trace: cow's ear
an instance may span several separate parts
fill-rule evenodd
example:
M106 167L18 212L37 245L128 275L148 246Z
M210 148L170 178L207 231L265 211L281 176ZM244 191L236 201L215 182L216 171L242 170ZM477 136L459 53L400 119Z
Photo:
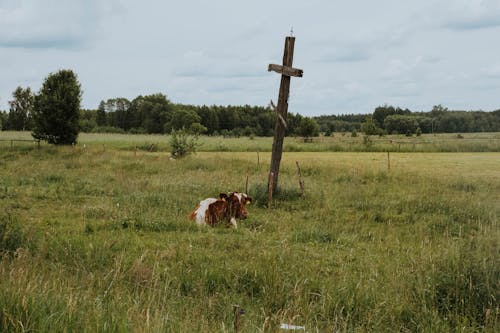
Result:
M251 203L253 199L250 197L246 197L246 204L250 204Z
M219 196L220 199L226 199L228 197L226 193L220 193Z

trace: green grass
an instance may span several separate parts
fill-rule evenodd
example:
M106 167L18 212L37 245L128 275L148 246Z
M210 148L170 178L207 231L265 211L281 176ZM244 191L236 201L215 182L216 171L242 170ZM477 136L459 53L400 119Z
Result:
M105 139L97 136L86 142L83 136L78 147L51 147L44 145L39 149L0 149L0 275L0 331L71 331L94 332L123 331L216 332L233 331L233 304L245 309L241 332L278 331L281 323L304 325L308 331L444 332L453 331L476 331L497 332L500 328L500 229L497 222L500 211L500 153L391 153L391 170L387 171L387 153L286 152L283 156L280 178L283 195L275 197L271 210L264 205L249 205L249 219L239 222L239 229L198 227L186 218L198 201L225 191L244 190L247 173L250 195L263 197L261 186L266 183L270 154L262 149L258 158L255 152L201 152L181 160L170 160L162 148L157 152L126 150L138 143L136 135L101 148ZM300 162L305 188L305 198L299 198L296 161ZM252 150L252 140L240 137L241 150Z
M433 134L426 134L419 137L407 137L403 135L390 135L382 137L375 136L365 137L361 134L357 137L351 137L349 133L336 133L330 137L318 137L307 143L300 137L287 137L284 144L284 151L289 152L380 152L388 151L393 152L500 152L500 133ZM146 135L81 133L78 138L78 146L93 147L98 147L103 150L110 149L116 149L143 152L166 152L170 151L168 135ZM272 137L248 137L232 138L201 136L199 142L198 151L213 152L270 152L272 145ZM0 132L0 148L8 149L12 145L17 149L37 148L33 143L25 142L10 142L11 139L22 139L27 140L32 139L29 132Z

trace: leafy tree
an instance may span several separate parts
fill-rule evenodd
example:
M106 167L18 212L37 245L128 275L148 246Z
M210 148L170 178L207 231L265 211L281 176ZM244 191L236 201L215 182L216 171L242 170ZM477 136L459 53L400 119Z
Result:
M165 132L165 124L171 121L173 107L171 103L164 94L158 93L156 94L136 97L132 102L128 113L130 118L129 127L124 129L128 130L131 128L143 128L148 133L161 133Z
M6 130L7 128L7 124L8 114L4 111L0 111L0 131L2 130Z
M211 108L205 105L204 105L200 107L196 111L199 116L200 116L201 120L200 123L207 128L207 134L212 135L216 131L219 129L219 121L217 113Z
M88 133L94 131L97 126L96 118L97 116L97 110L80 110L79 125L80 131Z
M442 115L448 111L448 108L445 107L440 104L433 106L433 107L430 113L432 117L437 117Z
M189 129L192 124L196 123L200 123L201 119L199 115L195 111L183 109L180 109L173 112L172 117L170 123L170 128L173 130L178 130L184 128Z
M96 117L96 122L97 126L106 126L107 124L107 120L106 113L105 109L106 105L104 101L101 101L97 110Z
M359 130L362 123L366 121L372 115L356 114L348 114L346 115L332 115L315 117L319 124L328 127L331 132L350 132L354 129Z
M12 95L14 100L9 101L10 109L8 117L9 130L15 130L22 131L31 129L32 122L32 118L34 99L34 95L29 87L25 89L19 86L18 86Z
M35 96L33 118L34 123L32 136L37 139L45 140L49 143L54 144L72 144L76 142L79 130L79 115L81 96L81 87L74 72L70 70L60 70L59 72L50 74L45 80L39 93Z
M416 119L418 123L419 128L421 129L421 133L432 133L434 129L434 118L427 117L423 116L424 117L417 117Z
M109 125L120 128L124 130L127 130L133 127L135 127L131 120L130 111L131 103L128 99L124 98L116 98L112 99L108 99L105 104L105 109L108 113L110 115L109 120Z
M393 115L407 115L411 114L411 111L407 109L402 109L398 107L396 107L385 105L384 106L380 106L375 109L373 114L373 118L375 122L378 127L383 128L384 126L384 122L387 117Z
M193 134L198 135L203 134L207 132L207 128L199 123L192 123L189 128L189 132Z
M415 133L418 126L418 123L415 116L397 115L391 115L385 118L384 122L384 126L388 133L411 134Z
M361 124L361 131L365 133L365 135L377 135L381 133L381 129L376 125L372 118L368 118L365 122Z
M312 118L307 118L307 117L302 119L300 125L298 134L303 137L305 138L303 139L314 137L319 135L319 126L317 122Z
M257 126L257 130L256 134L260 136L273 136L275 123L276 119L276 115L274 113L268 112L262 112L264 113L259 113L256 118ZM290 117L287 117L287 127L288 129L291 124L293 124L293 117L288 116Z

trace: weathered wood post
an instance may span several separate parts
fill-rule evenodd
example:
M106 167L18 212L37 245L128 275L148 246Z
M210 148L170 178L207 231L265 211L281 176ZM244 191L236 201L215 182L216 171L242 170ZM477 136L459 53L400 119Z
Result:
M274 71L282 75L281 79L278 102L275 110L277 115L274 133L270 171L272 184L268 183L268 189L275 191L278 187L278 181L280 164L282 156L283 144L287 124L286 124L288 108L288 102L291 76L298 77L303 77L303 70L294 68L292 68L295 37L289 36L285 40L283 59L283 65L270 64L267 71Z
M301 197L303 198L305 194L305 188L304 183L302 179L301 171L298 160L297 162L296 160L296 164L298 173L299 183L299 187L301 191Z

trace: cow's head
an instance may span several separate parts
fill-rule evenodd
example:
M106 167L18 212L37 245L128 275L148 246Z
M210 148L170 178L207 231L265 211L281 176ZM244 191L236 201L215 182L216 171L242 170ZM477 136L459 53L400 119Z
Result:
M248 212L245 205L252 203L252 198L248 196L248 195L244 193L234 192L229 192L226 199L228 201L231 213L231 216L236 218L243 219L247 218Z

